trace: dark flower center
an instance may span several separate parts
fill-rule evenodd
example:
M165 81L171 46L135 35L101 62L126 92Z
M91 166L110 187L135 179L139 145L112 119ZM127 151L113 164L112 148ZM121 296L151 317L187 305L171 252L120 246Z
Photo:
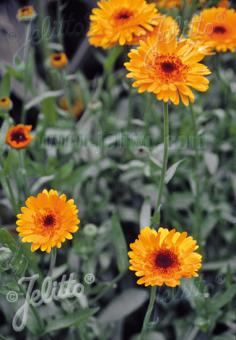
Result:
M128 10L121 10L120 12L116 14L115 18L119 20L125 20L129 19L132 15L132 12Z
M175 64L174 64L170 62L165 62L161 64L161 66L164 72L168 73L172 73L176 68Z
M25 14L26 13L29 11L29 7L25 7L21 9L21 12Z
M49 215L44 216L43 221L43 225L46 227L52 226L54 225L56 221L54 216L51 214L47 214Z
M4 102L2 103L6 102L6 98L2 98L1 101L2 102Z
M169 250L161 250L161 251L157 253L155 262L156 262L157 267L161 268L162 269L167 269L178 263L177 258L175 254Z
M213 30L214 33L219 34L224 34L226 32L226 28L222 26L215 26Z
M12 141L16 141L14 142L19 143L26 141L26 137L24 133L21 131L16 131L12 133L11 136Z
M55 56L54 57L55 62L56 61L60 61L61 60L61 56L59 55Z

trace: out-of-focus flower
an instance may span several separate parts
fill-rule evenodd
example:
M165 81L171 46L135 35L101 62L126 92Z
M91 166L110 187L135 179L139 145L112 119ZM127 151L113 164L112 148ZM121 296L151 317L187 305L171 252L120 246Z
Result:
M229 0L221 0L220 2L219 0L218 7L220 7L229 8L230 6Z
M179 7L181 4L181 0L157 0L155 1L158 7L163 8L168 8Z
M21 214L16 215L18 219L16 223L18 225L17 230L23 242L32 243L31 249L33 252L39 249L48 253L50 253L52 248L55 247L60 248L62 243L67 239L72 239L72 234L79 230L78 224L81 223L77 216L78 210L73 199L67 200L66 194L59 195L56 190L44 190L35 197L32 196L27 199L25 203L26 207L21 207Z
M138 37L134 36L132 41L131 44L133 45L137 45L143 40L147 40L147 38L151 37L156 39L162 41L169 37L169 35L176 36L178 36L180 29L178 23L170 16L169 16L158 14L157 18L157 22L158 24L154 27L153 31L147 31L145 35Z
M170 9L171 8L180 7L184 5L184 0L153 0L157 5L157 7L162 8ZM220 0L217 6L222 7L229 7L229 1L227 0ZM199 0L199 6L203 6L205 4L206 0ZM186 0L186 3L188 6L192 4L192 0Z
M50 60L50 64L53 68L57 69L61 69L65 68L65 67L68 63L68 59L65 53L61 52L57 52L52 54L51 53Z
M216 51L220 52L224 52L229 51L234 52L236 48L236 32L235 28L236 18L236 11L232 9L228 9L220 7L216 8L211 8L203 10L199 15L194 16L190 24L189 37L194 40L204 43L211 43Z
M196 252L195 252L198 248L197 242L185 232L180 233L173 229L169 231L168 229L161 228L157 231L148 227L147 227L142 230L134 243L130 244L131 251L128 254L130 258L130 270L135 271L135 273L139 278L137 282L139 285L152 286L159 286L166 285L172 287L174 287L180 284L180 279L185 278L197 277L198 276L197 272L201 267L202 256Z
M32 127L33 126L29 125L18 124L18 125L10 127L8 131L7 132L6 139L6 143L15 149L21 149L27 147L31 142L33 138L30 134Z
M2 111L7 112L11 110L13 106L13 104L10 98L8 97L1 97L0 100L0 111Z
M127 77L135 79L133 86L138 88L139 93L147 92L151 92L155 94L158 100L162 100L166 102L170 101L176 105L178 105L181 99L184 105L188 106L190 102L194 102L195 97L191 89L192 88L202 92L208 91L209 83L205 76L211 73L207 67L199 62L204 58L203 50L199 50L199 44L194 45L192 41L188 39L178 41L175 36L171 36L162 41L151 38L140 42L140 46L136 49L131 50L129 54L130 61L124 64L129 72Z
M74 99L73 104L71 108L71 113L77 118L79 118L84 110L84 104L82 100L80 99ZM67 111L69 110L68 100L67 100L65 96L64 96L59 99L59 107L64 110Z
M25 6L18 9L17 14L17 19L20 21L24 22L28 22L34 20L36 18L37 14L33 6Z
M127 2L127 0L102 0L98 2L98 8L93 9L92 14L90 17L91 25L88 34L89 40L91 44L97 47L108 48L117 45L131 44L134 37L140 37L144 35L149 31L153 31L154 26L158 24L157 15L157 10L154 4L149 4L144 0L131 0Z

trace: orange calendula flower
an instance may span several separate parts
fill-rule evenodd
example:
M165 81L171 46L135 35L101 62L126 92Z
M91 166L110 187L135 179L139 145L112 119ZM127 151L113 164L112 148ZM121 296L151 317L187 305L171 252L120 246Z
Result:
M189 278L198 276L197 272L201 267L202 256L196 252L198 247L196 241L185 232L176 232L175 229L170 230L161 228L157 231L146 226L140 233L137 240L130 245L131 250L128 254L130 258L130 270L135 271L135 275L139 277L137 284L148 286L159 286L166 285L172 287L179 285L181 278Z
M157 24L152 31L147 31L146 34L139 37L134 36L133 39L131 43L133 45L138 45L142 40L146 40L150 37L154 38L155 39L163 41L164 40L171 34L173 36L178 36L180 31L179 25L177 23L171 16L168 16L159 14L156 18L157 22Z
M236 16L236 11L232 9L223 8L222 6L217 8L211 8L203 10L199 15L194 16L190 24L189 37L192 39L203 43L208 42L213 44L215 50L219 52L225 52L228 50L234 52L236 48L236 32L235 28Z
M21 149L24 148L30 144L33 138L30 134L32 127L33 126L29 125L18 124L18 125L10 127L8 131L7 130L6 143L9 145L13 148L17 149Z
M48 253L50 253L52 248L55 247L60 248L62 244L67 239L72 239L72 234L79 230L78 224L81 223L77 216L78 210L73 199L67 200L66 194L59 195L56 190L44 190L35 197L31 196L25 201L26 207L21 208L22 213L17 215L18 219L16 223L18 225L17 230L23 242L32 243L31 249L33 252L39 249Z
M37 14L33 6L25 6L21 8L17 11L17 19L20 21L26 22L31 21L36 18Z
M191 88L195 89L201 92L206 92L209 86L209 81L204 77L211 73L207 67L199 62L205 57L204 53L205 49L200 49L198 44L194 45L189 39L178 41L175 36L170 36L168 40L167 36L163 41L151 38L140 42L140 46L136 49L131 50L129 54L130 61L124 64L129 72L127 77L135 79L133 86L138 88L139 93L147 92L151 92L155 94L158 100L162 100L167 103L170 100L173 104L178 105L181 99L184 105L188 106L190 102L194 102L195 98Z
M13 106L13 104L10 98L8 97L1 97L0 100L0 111L2 111L7 112L11 110Z
M61 52L56 52L58 53L53 53L50 57L50 63L53 68L59 69L63 69L68 64L68 60L66 54Z
M97 47L108 48L117 45L131 44L134 37L140 37L146 34L147 31L153 32L154 26L158 24L156 17L157 15L157 10L154 4L149 4L144 0L102 0L98 2L98 8L93 9L92 14L90 17L91 23L88 35L90 43Z

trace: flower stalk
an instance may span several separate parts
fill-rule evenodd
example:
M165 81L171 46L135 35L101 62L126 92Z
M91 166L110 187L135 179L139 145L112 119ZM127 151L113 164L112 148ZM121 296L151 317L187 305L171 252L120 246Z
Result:
M22 100L22 109L21 122L24 124L26 120L26 112L25 103L27 95L28 89L28 66L29 62L30 46L31 27L31 22L29 22L26 27L26 31L25 44L23 60L24 60L24 96Z
M145 335L149 327L149 324L151 316L156 299L157 290L157 286L153 286L152 288L151 286L150 298L149 303L146 314L144 320L141 333L140 340L145 340Z
M164 126L164 149L163 162L161 172L161 176L159 184L158 194L157 201L156 210L153 217L152 222L152 224L156 227L159 225L160 221L160 214L162 198L164 189L165 179L167 169L168 161L169 140L169 118L168 107L168 103L164 103L163 106Z
M198 169L200 162L200 156L198 142L198 132L196 119L194 110L193 109L192 105L190 105L191 117L192 121L193 137L193 141L195 156L195 172L194 177L196 189L195 196L195 208L194 206L195 212L195 216L193 228L193 234L198 238L200 238L201 234L201 230L199 229L201 225L201 218L200 197L200 180L199 182L200 177L198 173Z

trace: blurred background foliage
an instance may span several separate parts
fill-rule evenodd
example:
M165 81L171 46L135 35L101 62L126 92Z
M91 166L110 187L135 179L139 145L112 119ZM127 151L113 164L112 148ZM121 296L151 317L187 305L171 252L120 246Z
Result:
M25 67L22 57L25 35L25 26L16 21L15 16L18 6L27 2L2 1L0 5L1 62L0 71L1 77L0 96L11 95L14 105L9 117L1 121L0 142L1 163L0 218L1 223L0 238L0 302L1 316L0 329L1 339L31 339L65 337L72 339L137 339L147 305L148 290L136 285L134 275L128 271L127 245L135 239L141 227L149 225L155 205L163 153L162 136L162 107L151 94L138 95L125 77L126 73L122 66L127 57L128 48L117 48L104 52L89 46L86 37L89 21L89 14L96 1L60 1L36 1L32 2L40 15L33 25L27 83L27 95L24 96ZM147 340L192 339L235 340L236 324L236 284L235 280L236 262L235 246L236 238L235 224L236 172L236 84L235 53L206 57L206 63L212 71L210 89L205 95L198 95L195 103L191 108L170 106L170 156L161 218L163 226L186 230L198 239L204 260L203 268L199 279L186 281L177 289L160 288L158 300ZM82 284L87 273L94 273L96 280L92 285L85 284L85 293L79 301L74 299L49 304L38 308L39 317L43 320L41 325L35 314L31 313L25 329L21 334L14 332L11 325L13 316L21 302L10 304L5 298L9 290L17 291L22 299L24 295L16 281L24 275L40 274L38 285L48 271L49 255L32 254L28 247L18 241L15 230L15 215L28 195L34 195L46 187L52 187L74 198L80 210L81 229L72 242L65 244L59 253L53 278L59 280L63 274L75 273ZM11 150L4 144L6 131L12 121L19 122L22 103L26 103L28 123L34 126L35 141L19 156L18 150ZM65 50L70 60L65 80L48 66L47 59L53 50ZM70 87L73 108L68 109L65 84ZM176 10L172 15L179 15Z

